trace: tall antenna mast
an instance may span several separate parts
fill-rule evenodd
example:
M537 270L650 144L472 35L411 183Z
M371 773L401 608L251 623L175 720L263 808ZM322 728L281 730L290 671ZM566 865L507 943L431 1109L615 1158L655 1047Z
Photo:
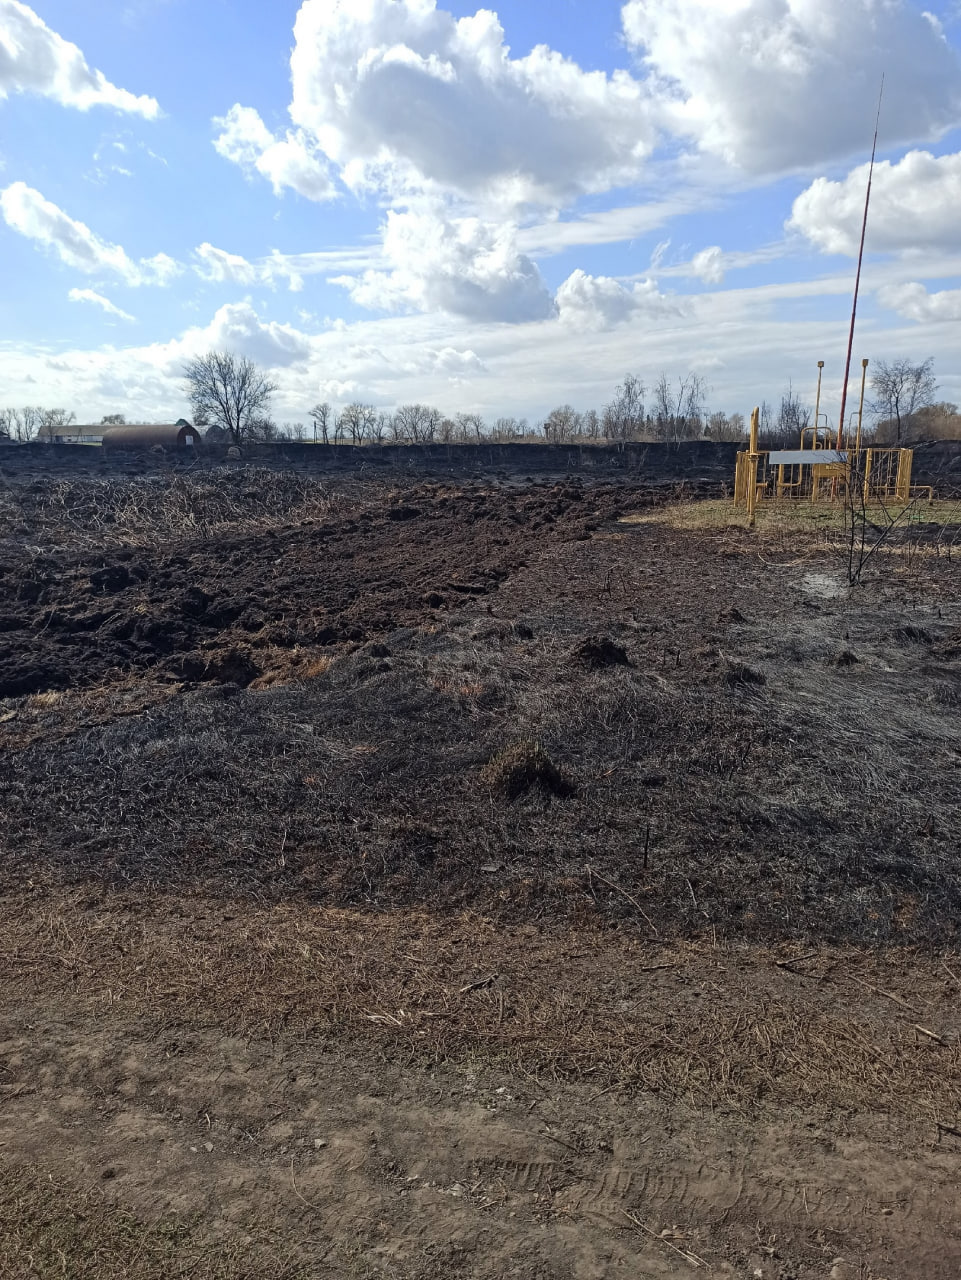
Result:
M882 74L876 121L865 203L850 328L843 384L837 446L840 450L844 441L844 431L847 397L860 283L864 251L869 208L871 196L880 118L884 87L884 75Z

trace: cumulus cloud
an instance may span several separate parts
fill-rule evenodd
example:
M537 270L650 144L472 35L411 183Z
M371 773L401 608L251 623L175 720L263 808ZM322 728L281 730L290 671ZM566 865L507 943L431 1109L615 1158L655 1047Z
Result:
M636 177L640 161L656 142L642 85L625 72L585 72L575 62L540 44L523 58L512 58L496 13L483 9L461 20L427 0L304 0L297 18L291 65L293 91L290 113L296 131L284 140L310 156L315 146L340 167L343 179L354 188L373 185L393 191L440 190L516 203L531 201L554 203L584 191L601 190ZM293 185L289 165L274 162L274 148L280 145L254 110L236 105L222 121L218 150L250 171L259 171L277 186Z
M216 349L233 351L267 367L286 367L304 360L311 354L311 344L308 336L288 325L262 321L250 301L234 304L226 304L217 311L210 324L204 329L190 331L183 343L194 350Z
M755 174L783 171L849 155L863 148L870 134L870 120L883 70L897 71L888 77L882 126L885 145L938 137L961 120L961 67L956 53L916 5L900 0L697 0L627 0L622 13L625 37L638 51L652 76L651 91L660 98L661 118L669 131L692 139L698 147Z
M153 119L159 115L159 105L153 97L137 96L110 83L101 72L90 68L81 50L49 28L33 10L18 0L0 0L0 100L14 93L32 93L49 97L66 106L86 110L94 106L105 106Z
M269 130L256 110L235 104L224 117L215 118L214 123L221 131L213 143L219 154L240 166L250 178L258 174L271 182L275 194L280 195L285 188L290 188L311 201L320 202L332 199L337 193L326 161L302 129L288 130L282 138L276 138Z
M708 284L719 285L724 282L725 275L724 256L720 246L711 246L695 254L691 261L691 268L694 274Z
M911 151L896 163L884 162L875 166L868 242L871 249L891 252L918 249L961 250L961 152L937 158L927 151ZM788 227L799 232L825 253L857 255L860 238L869 165L862 165L852 170L841 182L818 178L795 201Z
M554 304L534 262L516 249L516 230L510 223L492 224L476 218L452 219L436 212L388 212L383 232L383 251L389 270L368 270L358 276L339 276L333 281L344 286L358 305L377 310L439 310L474 320L517 322L542 319L554 314Z
M878 301L884 306L911 320L921 323L961 320L961 289L947 290L931 293L920 283L912 282L882 287L877 294Z
M0 213L11 228L55 253L67 265L86 274L113 273L129 285L157 284L166 285L182 271L180 265L166 254L160 254L148 259L132 260L123 248L103 240L84 224L71 218L57 206L43 197L41 193L20 181L0 191Z
M657 319L680 316L682 309L680 301L661 294L653 280L638 281L630 289L610 277L589 275L578 268L559 287L555 298L559 319L567 326L581 330L605 330L617 327L629 320L642 318Z
M241 256L216 248L207 241L193 252L198 261L194 268L198 275L209 282L223 283L227 282L248 285L255 283L262 277L258 268Z
M431 367L436 372L445 373L455 379L488 372L486 364L472 349L461 350L448 346L441 349L428 351Z
M70 301L90 303L101 308L108 314L129 322L135 322L135 317L124 311L102 295L90 289L80 289L74 288L69 291L68 297Z

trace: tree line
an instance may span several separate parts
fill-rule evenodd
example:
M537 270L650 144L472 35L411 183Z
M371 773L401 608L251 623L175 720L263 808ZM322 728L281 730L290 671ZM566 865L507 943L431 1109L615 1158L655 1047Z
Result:
M315 404L308 412L309 428L300 423L275 424L269 410L275 386L249 359L226 352L210 352L189 362L184 368L185 386L197 426L206 426L208 438L219 436L239 445L248 440L303 439L309 434L323 444L349 443L355 445L501 442L541 438L553 443L578 440L617 441L650 439L679 441L693 439L739 440L745 435L743 414L707 413L705 379L693 372L673 381L663 372L649 390L637 375L627 374L605 407L582 412L562 404L533 426L524 418L502 416L491 422L474 413L447 414L435 406L409 402L389 411L367 402L355 401L337 409L327 401Z
M744 414L708 410L706 381L695 371L673 378L662 372L649 388L638 375L627 374L604 406L581 411L568 404L558 406L533 425L525 418L502 416L490 422L474 412L449 415L431 405L409 402L389 411L359 400L337 408L327 402L316 403L306 414L310 422L275 423L270 409L276 386L250 359L228 352L211 352L189 361L183 368L186 392L192 407L194 426L206 429L207 439L242 443L313 439L326 444L348 443L355 445L504 442L543 439L550 443L707 440L741 442L747 434ZM961 439L961 416L956 405L938 401L932 358L918 363L902 358L890 362L878 361L871 372L871 399L866 403L873 420L863 423L862 438L880 445L903 445L923 439ZM815 407L804 402L790 384L775 406L764 400L760 407L760 443L762 448L797 447L802 433L816 428L829 438L837 433L824 414L814 423ZM76 421L76 414L65 409L0 409L0 435L20 442L65 433ZM104 416L101 426L125 423L122 414ZM846 427L849 440L856 429L856 412Z

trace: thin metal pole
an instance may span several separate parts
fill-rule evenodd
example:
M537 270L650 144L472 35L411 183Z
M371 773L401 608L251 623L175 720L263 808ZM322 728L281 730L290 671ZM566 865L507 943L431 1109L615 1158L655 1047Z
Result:
M817 435L819 428L820 405L822 376L825 362L822 360L818 360L818 380L816 400L816 406L813 443L812 447L816 448ZM804 443L802 430L801 445L802 450Z
M863 416L867 370L869 363L868 359L862 359L862 375L860 395L860 404L858 416L858 423L855 448L855 453L860 454L861 448Z
M858 299L872 186L884 85L884 76L882 76L865 203L851 320L843 385L837 446L840 450L844 429L848 384L852 355Z

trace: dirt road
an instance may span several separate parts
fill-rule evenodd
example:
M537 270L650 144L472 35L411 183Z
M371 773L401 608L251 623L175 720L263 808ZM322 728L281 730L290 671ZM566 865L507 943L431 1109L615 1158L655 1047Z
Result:
M540 937L481 928L473 946L468 922L388 921L383 926L320 911L290 919L271 913L242 923L249 970L238 979L224 947L241 924L222 921L217 903L77 904L56 915L35 900L15 927L20 983L7 986L0 1022L0 1249L4 1276L56 1275L53 1239L77 1276L225 1275L565 1278L701 1275L786 1280L954 1278L961 1268L961 1226L957 1206L961 1137L953 1125L961 1073L959 987L945 970L900 957L879 968L876 958L825 951L794 964L741 950L644 947L615 935ZM383 959L359 970L342 942L352 933ZM915 1022L919 989L925 991L924 1032ZM176 965L176 942L190 959ZM429 982L409 977L426 966Z

